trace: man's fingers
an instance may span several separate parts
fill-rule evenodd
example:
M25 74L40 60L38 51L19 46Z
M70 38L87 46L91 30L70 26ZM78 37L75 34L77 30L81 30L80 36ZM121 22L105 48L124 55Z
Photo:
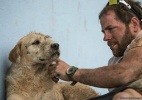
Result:
M52 62L48 67L48 72L53 81L57 83L59 80L60 75L55 72L58 60L57 62Z
M48 70L49 75L50 74L55 73L56 65L49 65Z
M56 77L52 77L52 80L57 83L59 80L60 79Z
M53 81L57 83L59 80L60 75L55 73L54 74L53 73L51 77Z

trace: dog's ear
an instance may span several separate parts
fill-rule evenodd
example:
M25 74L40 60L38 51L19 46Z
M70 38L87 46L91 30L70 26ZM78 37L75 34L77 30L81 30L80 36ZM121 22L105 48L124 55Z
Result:
M21 46L22 42L20 40L15 47L10 51L9 55L9 59L11 62L16 63L16 62L20 56L21 54Z

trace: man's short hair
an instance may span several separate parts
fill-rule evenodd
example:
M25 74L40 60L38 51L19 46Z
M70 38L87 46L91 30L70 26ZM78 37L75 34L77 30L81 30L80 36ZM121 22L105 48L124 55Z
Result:
M122 3L117 4L109 5L109 1L107 4L100 13L99 16L99 20L103 15L107 14L108 11L114 11L116 16L116 19L121 21L122 22L126 25L130 25L129 24L131 20L131 18L135 16L136 17L140 20L140 25L142 29L142 20L141 22L142 18L142 10L141 3L137 1L131 0L125 0L125 2L126 2L134 9L137 14L136 14L130 9L125 5ZM139 16L137 16L138 13ZM140 15L141 18L139 18Z

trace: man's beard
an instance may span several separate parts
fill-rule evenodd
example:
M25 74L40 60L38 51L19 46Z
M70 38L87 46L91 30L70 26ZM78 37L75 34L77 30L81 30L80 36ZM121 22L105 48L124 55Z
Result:
M129 27L126 27L125 33L120 42L119 44L116 40L116 42L118 46L119 47L115 50L112 50L113 54L115 57L119 57L123 56L124 53L127 47L131 42L134 38L134 37L131 32L130 33Z

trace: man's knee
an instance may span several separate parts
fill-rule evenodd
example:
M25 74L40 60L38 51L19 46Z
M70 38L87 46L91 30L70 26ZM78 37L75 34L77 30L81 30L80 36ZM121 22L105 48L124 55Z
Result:
M127 97L129 97L129 94L125 92L120 92L116 94L113 98L113 100L122 100Z
M133 98L137 99L135 98L139 98L139 100L141 100L142 99L142 95L135 90L133 89L127 89L122 92L117 93L113 98L113 100L125 100L129 99L128 100Z

